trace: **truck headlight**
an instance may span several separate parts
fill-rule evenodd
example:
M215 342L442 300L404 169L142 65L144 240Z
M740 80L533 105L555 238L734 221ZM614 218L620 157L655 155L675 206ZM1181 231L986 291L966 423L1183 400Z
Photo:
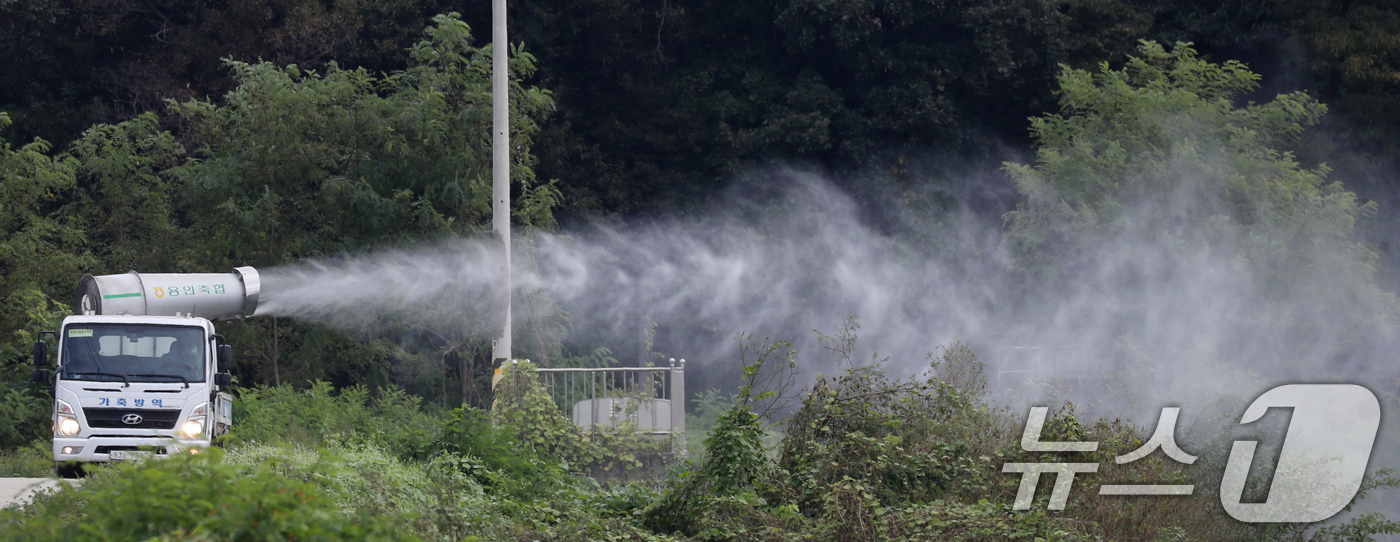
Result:
M182 435L188 439L195 439L203 435L204 429L204 418L190 418L182 425L181 430Z
M76 418L69 416L60 416L54 430L57 435L64 436L69 436L76 435L80 429L80 425L76 419Z
M80 431L81 427L76 417L74 410L69 403L61 400L56 400L56 422L53 429L55 435L62 436L70 436L75 435Z
M208 403L206 402L195 407L191 412L187 420L181 425L180 432L186 439L196 439L203 436L205 429L205 420L208 414Z

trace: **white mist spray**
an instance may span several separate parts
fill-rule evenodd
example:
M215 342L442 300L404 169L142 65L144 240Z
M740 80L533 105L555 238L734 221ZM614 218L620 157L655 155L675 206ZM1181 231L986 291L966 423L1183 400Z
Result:
M909 374L924 366L926 353L958 339L970 343L991 367L994 386L1006 393L1025 394L1023 373L997 372L1034 357L1039 369L1114 384L1114 397L1093 386L1062 389L1060 395L1104 413L1149 418L1155 405L1262 388L1264 384L1326 374L1344 378L1371 369L1376 356L1388 349L1394 335L1389 321L1339 314L1348 304L1316 305L1316 290L1329 287L1325 276L1295 292L1263 292L1239 260L1157 232L1150 224L1106 241L1100 259L1073 280L1045 281L1009 271L999 248L1000 222L958 212L917 227L916 235L882 233L866 224L853 200L816 175L787 170L762 175L763 182L784 187L769 199L734 198L706 217L617 228L600 226L563 235L535 234L517 242L516 296L542 293L571 314L573 330L613 347L636 342L638 321L657 325L657 350L707 366L731 367L736 355L731 337L741 330L794 340L811 370L830 373L838 369L818 358L812 330L829 330L847 314L860 315L862 347L891 357L890 368ZM490 336L492 288L497 283L490 245L484 239L312 261L266 270L266 300L258 313L307 319L335 326L361 328L389 318L455 319L461 328ZM1275 336L1281 330L1317 330L1317 341ZM1371 326L1341 333L1331 321ZM1036 399L1018 394L1015 403ZM703 385L728 385L724 379Z

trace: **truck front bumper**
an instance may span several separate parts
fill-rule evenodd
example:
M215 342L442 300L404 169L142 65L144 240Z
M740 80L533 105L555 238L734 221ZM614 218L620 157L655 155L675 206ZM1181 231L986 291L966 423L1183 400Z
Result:
M87 438L65 437L53 438L53 453L56 464L72 461L87 462L112 462L111 451L137 451L144 448L152 452L153 457L163 457L196 449L207 448L211 442L207 440L178 440L171 437L114 437L92 436Z

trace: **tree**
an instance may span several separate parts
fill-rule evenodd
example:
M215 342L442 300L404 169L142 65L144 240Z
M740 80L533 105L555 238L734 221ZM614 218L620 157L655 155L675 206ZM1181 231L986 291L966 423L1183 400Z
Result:
M935 149L974 154L990 145L987 132L1016 139L1024 118L1041 111L1058 62L1063 61L1066 20L1053 3L1041 0L926 2L883 1L723 1L594 0L576 3L514 3L511 35L531 44L541 60L541 81L557 93L562 115L541 136L541 173L560 179L572 206L585 212L647 213L699 207L736 172L755 163L783 160L821 163L836 169L888 168L898 153ZM484 10L467 14L484 22Z
M1198 235L1193 228L1214 219L1228 226L1224 231L1203 233L1206 241L1225 242L1270 235L1291 226L1302 228L1292 248L1350 240L1357 217L1366 209L1337 182L1326 182L1327 169L1303 169L1288 151L1279 151L1321 118L1327 108L1302 93L1285 94L1268 103L1236 108L1233 100L1255 87L1258 77L1237 61L1215 64L1199 59L1187 44L1168 52L1155 43L1144 42L1140 57L1132 57L1121 71L1104 64L1098 73L1069 69L1059 78L1061 113L1033 118L1031 130L1037 142L1036 165L1006 164L1005 169L1027 201L1006 216L1010 224L1007 240L1021 267L1040 273L1064 273L1066 266L1093 258L1103 242L1138 228L1169 226L1179 235ZM1287 264L1265 253L1251 253L1257 270ZM1358 264L1367 261L1363 247L1352 244L1345 248Z
M453 14L436 17L421 41L404 54L414 59L407 69L382 76L329 63L323 72L266 63L228 62L239 85L220 101L169 101L171 116L179 120L177 131L164 130L156 113L88 129L61 158L48 158L48 144L40 141L0 156L8 190L2 218L8 235L0 261L5 271L0 318L16 330L53 325L65 312L73 282L84 272L206 272L246 265L266 268L311 257L334 256L398 245L487 236L490 216L490 48L472 47L470 29ZM444 299L425 310L433 316L412 320L375 314L337 331L316 324L257 319L220 327L244 353L237 367L244 384L328 380L339 385L404 383L425 393L444 390L439 363L468 363L485 311L467 308L464 299ZM553 110L549 92L521 83L534 71L533 58L520 47L512 51L513 219L527 229L551 227L559 190L534 178L531 146L540 122ZM557 351L560 320L547 300L530 299L517 314L537 321L521 326L525 346ZM18 357L27 334L5 348Z
M1373 1L1314 1L1280 0L1279 7L1281 18L1309 53L1307 61L1315 78L1318 93L1341 114L1356 133L1354 139L1366 145L1365 151L1393 156L1400 147L1400 114L1396 113L1400 100L1400 42L1394 38L1400 30L1400 11L1392 3Z
M1041 287L1116 292L1114 305L1087 309L1115 314L1111 328L1133 318L1144 325L1172 311L1173 302L1186 312L1208 305L1208 319L1220 327L1200 331L1227 336L1232 345L1253 340L1307 342L1309 337L1328 337L1326 344L1347 343L1338 337L1384 336L1395 323L1395 299L1374 286L1375 253L1356 238L1356 222L1376 205L1362 203L1338 181L1330 181L1328 167L1304 168L1288 149L1327 109L1304 93L1283 94L1266 103L1235 106L1241 95L1256 88L1258 77L1238 62L1211 63L1201 59L1187 43L1169 52L1156 43L1143 42L1139 54L1116 71L1105 64L1095 73L1067 68L1058 79L1061 112L1033 118L1031 131L1038 144L1034 165L1007 163L1004 168L1026 200L1006 215L1005 245L1017 270L1052 280ZM1205 315L1177 314L1156 324L1195 331ZM1200 294L1203 305L1191 306L1190 296ZM1228 297L1231 307L1209 304Z
M407 70L380 78L363 69L347 70L330 63L324 74L265 63L229 62L239 84L220 105L205 101L182 102L173 108L188 124L185 137L198 143L200 164L189 171L190 196L201 211L194 216L196 230L222 239L218 246L251 263L279 263L302 257L365 248L388 241L481 232L489 216L490 51L471 47L470 28L453 16L439 16L425 39L413 48L414 65ZM552 186L535 185L529 148L539 120L553 108L548 92L519 84L533 70L532 57L518 50L513 61L512 131L515 149L512 184L522 187L516 214L530 225L548 225Z
M186 213L193 235L205 241L196 260L205 267L268 266L395 245L485 235L490 220L490 48L472 47L470 28L453 14L436 17L425 38L411 49L412 66L384 77L330 63L323 73L267 63L228 62L239 84L221 103L190 101L172 105L184 124L181 136L198 160L181 173L190 207ZM482 326L482 311L463 310L464 300L442 300L441 306L422 308L437 317L412 321L384 321L369 313L359 322L368 324L354 334L361 346L343 343L305 325L279 326L276 320L242 324L248 340L262 345L266 382L330 378L339 383L389 378L389 367L414 356L379 331L385 328L430 337L422 344L445 348L454 362ZM512 178L515 222L526 227L550 227L558 191L552 184L535 182L531 145L539 123L554 107L549 92L520 83L534 71L533 57L518 48L512 52ZM311 357L281 354L281 347L319 352ZM282 357L293 360L291 375L281 375ZM326 366L321 359L338 359L345 367Z
M190 258L196 251L186 228L180 226L177 214L183 211L184 173L191 167L185 149L170 132L160 130L156 115L147 112L132 120L113 125L103 124L90 128L73 144L68 153L77 165L78 209L87 229L89 243L100 263L95 270L112 273L134 270L146 272L190 272L195 270Z
M65 157L50 157L48 144L40 139L17 149L0 142L0 233L0 297L0 328L6 331L0 339L0 412L7 416L6 428L0 431L0 449L23 445L43 435L42 429L47 418L46 399L27 382L30 367L29 346L41 330L53 330L70 305L57 293L70 291L78 276L78 270L93 261L85 250L85 235L64 203L70 200L75 183L75 160ZM0 131L9 126L10 118L0 111Z
M9 361L24 359L35 333L42 329L51 329L68 309L70 303L57 293L70 291L79 276L78 270L93 262L85 250L86 236L64 203L70 200L75 184L76 161L68 157L49 157L49 144L40 139L16 150L0 142L0 230L5 234L0 240L0 329L7 329L7 336L0 340L0 358ZM9 116L0 112L0 130L9 125Z

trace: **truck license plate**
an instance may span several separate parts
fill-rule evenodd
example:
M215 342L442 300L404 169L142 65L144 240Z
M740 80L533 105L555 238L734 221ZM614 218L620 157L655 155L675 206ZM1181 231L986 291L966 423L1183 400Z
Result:
M114 450L109 453L109 459L116 461L130 460L145 459L151 457L151 452L147 451L134 451Z

